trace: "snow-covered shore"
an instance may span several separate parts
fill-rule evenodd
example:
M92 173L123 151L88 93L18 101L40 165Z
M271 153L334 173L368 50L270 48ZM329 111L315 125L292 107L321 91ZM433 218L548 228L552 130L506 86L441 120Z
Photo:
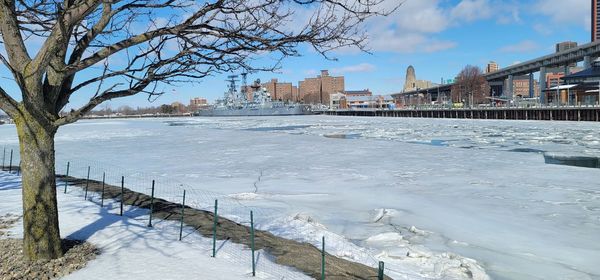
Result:
M127 206L125 217L118 216L118 203L106 200L106 207L102 208L96 203L84 200L81 191L74 189L67 194L58 193L61 236L65 238L90 241L101 250L101 254L84 268L63 278L75 280L104 279L220 279L224 280L243 279L256 279L251 276L251 262L250 251L243 246L226 242L221 244L216 258L211 258L212 241L199 235L191 228L185 228L183 241L178 241L179 231L179 224L172 221L156 220L152 229L147 227L148 216L146 210ZM10 213L18 215L22 212L20 178L5 172L0 172L0 216ZM311 279L292 269L275 264L263 253L258 262L257 279ZM22 220L9 229L9 238L22 238Z

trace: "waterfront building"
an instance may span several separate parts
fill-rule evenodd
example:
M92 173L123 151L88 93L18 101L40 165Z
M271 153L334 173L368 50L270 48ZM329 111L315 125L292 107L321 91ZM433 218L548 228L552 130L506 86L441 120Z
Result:
M391 109L395 107L395 101L393 97L389 95L379 95L375 96L346 96L347 107L353 109L363 109L367 108L380 109Z
M346 91L343 93L347 96L370 96L374 95L372 93L369 89L363 89L365 90L360 90Z
M342 109L346 109L348 108L346 100L346 95L340 92L336 92L338 93L330 94L330 101L329 108L335 110Z
M594 61L591 66L593 67L562 77L564 83L563 90L568 90L568 96L573 100L572 104L579 105L600 105L600 61ZM552 87L549 91L553 90Z
M494 61L490 61L486 66L485 73L491 73L499 70L499 65Z
M344 76L334 77L336 76L330 76L328 70L322 70L320 75L314 78L307 78L303 81L300 81L298 87L298 92L299 98L308 104L329 104L330 93L331 94L345 91L345 87Z

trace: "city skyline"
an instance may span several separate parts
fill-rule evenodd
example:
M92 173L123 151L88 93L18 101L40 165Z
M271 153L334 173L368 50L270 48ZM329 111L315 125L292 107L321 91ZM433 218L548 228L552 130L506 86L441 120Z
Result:
M402 91L407 66L414 65L419 79L438 83L442 79L452 79L467 63L484 69L489 60L497 62L501 68L536 57L553 53L557 42L572 41L582 44L590 42L591 24L591 9L590 0L561 1L557 0L543 1L535 0L521 1L465 0L442 1L436 0L408 0L397 12L387 18L376 19L367 23L366 30L370 38L371 55L347 49L337 51L331 54L337 61L327 60L313 51L302 46L302 57L289 58L283 61L277 73L254 73L249 75L249 80L260 79L265 82L274 78L297 85L304 78L317 76L320 70L328 69L333 76L344 75L346 90L356 90L368 88L375 94L389 94ZM203 79L199 84L184 84L176 87L170 86L162 87L166 94L149 104L147 96L141 95L110 102L110 106L117 107L121 105L140 106L149 106L189 100L195 97L204 97L211 101L221 97L226 88L225 77L232 73L224 73ZM73 96L71 108L82 104L87 96ZM272 63L267 53L256 59L257 63L267 64ZM9 88L13 96L21 95L14 88ZM1 76L6 77L10 76L4 68Z

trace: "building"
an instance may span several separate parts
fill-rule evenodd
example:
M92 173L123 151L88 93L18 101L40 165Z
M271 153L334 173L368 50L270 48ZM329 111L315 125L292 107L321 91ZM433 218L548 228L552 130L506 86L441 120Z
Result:
M415 68L411 65L407 68L406 73L406 77L403 92L410 91L420 89L433 87L433 83L429 81L423 80L417 80L416 75Z
M330 101L329 108L335 110L342 109L346 109L348 108L346 100L346 95L340 92L337 93L331 94L330 95Z
M530 75L522 75L520 76L515 76L513 79L512 96L525 98L534 97L539 97L540 93L539 82L533 78L533 87L530 87ZM533 95L531 95L530 90L533 89ZM506 84L506 88L508 88L508 84ZM508 80L505 81L508 83Z
M575 48L578 46L577 42L567 41L563 42L561 42L556 44L556 53L562 52L567 50ZM571 63L573 64L569 64L568 67L576 67L577 65L577 63Z
M195 111L195 110L204 109L208 107L209 106L208 102L206 98L198 97L194 97L196 98L190 99L190 105L189 103L190 110Z
M561 42L556 44L556 53L562 52L567 50L570 49L575 48L578 46L577 42L567 41L563 42Z
M499 66L496 62L492 61L490 61L486 66L485 73L491 73L499 70Z
M591 0L591 41L593 42L597 41L600 37L600 26L598 22L598 19L600 15L600 1L598 0Z
M271 95L272 100L287 101L291 101L295 102L298 101L298 88L291 83L285 82L280 82L276 79L271 79L269 82L261 84Z
M371 91L369 89L366 89L362 90L346 91L343 93L347 96L371 96L373 95Z
M345 92L345 84L343 76L336 77L330 76L328 70L322 70L320 75L315 78L307 78L303 81L299 81L298 90L299 99L305 103L310 104L329 104L330 93Z
M591 68L572 74L562 77L566 84L561 91L567 91L566 95L568 96L569 104L576 105L600 105L600 61L592 62Z
M546 74L546 84L548 88L555 87L561 85L562 83L561 79L565 76L565 73L550 73Z
M389 95L384 96L380 95L375 96L347 96L345 100L349 109L363 109L367 108L380 109L391 109L395 108L395 101L393 97Z

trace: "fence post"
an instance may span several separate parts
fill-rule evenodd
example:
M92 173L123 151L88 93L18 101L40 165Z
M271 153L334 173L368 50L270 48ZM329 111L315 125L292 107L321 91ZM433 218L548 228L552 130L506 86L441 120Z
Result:
M87 171L86 184L85 189L84 200L87 200L87 196L89 183L90 171L90 167L89 165Z
M13 154L13 150L12 148L10 154L9 169L9 173L12 173L12 164Z
M103 207L104 196L105 190L105 172L103 172L102 181L101 199L101 207Z
M123 216L123 206L124 190L124 176L122 176L121 184L120 203L120 216Z
M321 255L322 253L321 272L321 279L324 280L325 278L325 238L323 235L322 240L322 250Z
M255 235L254 230L253 215L253 211L250 211L251 227L251 242L252 260L252 275L253 277L256 276L255 259Z
M180 226L179 241L183 240L182 239L182 235L184 220L184 216L185 202L186 190L184 190L183 195L182 207L181 212L181 221Z
M70 162L67 162L67 166L65 178L64 191L65 195L67 191L67 189L68 181L67 183L68 178L67 178L69 175Z
M384 263L383 261L379 261L379 267L378 276L378 280L383 280L384 278Z
M150 211L148 227L152 227L152 219L154 207L153 204L154 198L155 184L155 180L152 180L151 198L150 207Z
M218 201L216 198L215 202L214 215L213 222L214 220L213 227L213 245L212 256L213 258L216 257L216 235L218 219L218 212L217 214L218 206Z

